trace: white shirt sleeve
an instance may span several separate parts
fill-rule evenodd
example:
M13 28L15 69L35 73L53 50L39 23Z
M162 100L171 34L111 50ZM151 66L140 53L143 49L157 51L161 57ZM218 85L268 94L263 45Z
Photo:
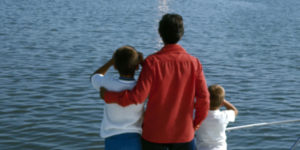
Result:
M235 113L233 110L225 110L223 111L225 114L226 121L230 122L234 122L235 120L235 116L236 118Z
M94 74L91 79L91 82L94 88L99 91L101 86L103 86L104 76L105 75L99 74Z

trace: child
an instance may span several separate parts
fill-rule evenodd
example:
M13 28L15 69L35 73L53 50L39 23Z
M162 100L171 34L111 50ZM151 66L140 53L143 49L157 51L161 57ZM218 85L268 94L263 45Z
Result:
M141 137L140 135L142 131L141 127L143 118L142 116L144 111L143 109L144 103L135 105L131 105L124 107L117 104L105 104L104 111L103 119L101 125L100 134L102 138L105 138L105 150L141 150ZM134 74L137 69L143 58L142 54L137 52L133 47L129 46L123 46L116 50L113 56L113 58L93 73L91 77L91 81L94 88L98 90L102 87L104 87L112 91L122 91L126 89L131 89L135 86L136 82L134 78ZM114 68L119 71L120 77L118 78L114 78L105 76L106 71L114 64Z
M196 131L196 141L197 149L200 150L226 150L227 148L226 137L225 129L229 122L234 122L238 112L237 108L225 99L225 91L223 87L219 85L211 85L208 89L210 93L210 110L206 118L203 122L199 129L199 130ZM220 110L220 106L225 106L227 110L221 111Z

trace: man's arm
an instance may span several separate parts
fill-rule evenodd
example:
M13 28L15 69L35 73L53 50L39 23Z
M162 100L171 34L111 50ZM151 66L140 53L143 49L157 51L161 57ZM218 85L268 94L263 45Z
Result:
M100 96L104 99L106 103L117 103L122 106L126 106L132 104L139 104L145 101L150 91L152 82L152 76L153 72L150 67L149 62L148 63L146 59L143 63L143 67L136 85L132 90L126 90L122 92L115 92L107 91L106 89L102 88L100 90Z
M199 62L200 68L200 72L198 78L197 76L195 93L196 95L195 110L194 129L197 130L200 126L202 122L206 117L208 113L210 104L209 98L209 94L205 78L202 68L201 64Z
M228 101L224 99L223 104L226 108L228 110L233 110L235 112L235 116L239 115L238 114L238 109L232 104Z

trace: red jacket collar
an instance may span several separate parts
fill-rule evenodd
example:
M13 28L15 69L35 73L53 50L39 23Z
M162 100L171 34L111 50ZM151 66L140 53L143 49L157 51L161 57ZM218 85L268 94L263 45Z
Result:
M186 52L182 46L178 44L168 44L164 46L158 53L173 52Z

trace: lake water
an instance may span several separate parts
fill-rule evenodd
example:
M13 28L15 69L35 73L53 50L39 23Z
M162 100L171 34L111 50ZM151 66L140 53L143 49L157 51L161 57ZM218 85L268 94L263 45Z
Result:
M218 83L224 86L227 93L227 100L236 105L240 112L236 122L228 126L236 126L255 123L296 119L300 119L300 0L294 0L150 0L128 0L124 1L112 0L0 0L0 136L0 149L28 149L32 150L51 149L104 149L104 140L100 138L98 134L103 111L103 101L99 99L99 95L92 87L89 81L89 75L109 59L116 48L126 44L132 45L146 56L162 48L162 43L157 32L158 22L163 14L173 12L181 14L184 18L185 28L185 34L180 43L189 53L199 58L203 65L208 84ZM300 135L300 123L284 124L236 130L227 133L228 150L278 150L289 149ZM116 75L116 71L110 69L109 74Z

